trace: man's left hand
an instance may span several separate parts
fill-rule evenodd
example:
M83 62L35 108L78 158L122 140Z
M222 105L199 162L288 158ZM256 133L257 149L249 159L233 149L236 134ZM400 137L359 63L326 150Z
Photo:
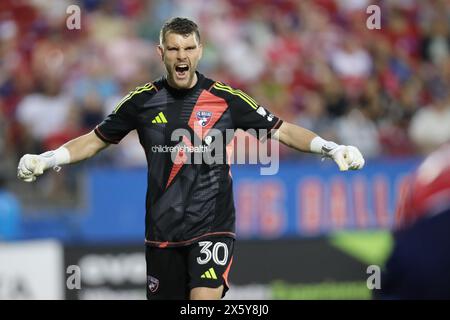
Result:
M336 162L339 167L340 171L354 170L358 170L364 168L365 161L361 153L357 148L353 146L338 145L326 153L326 155L332 158Z

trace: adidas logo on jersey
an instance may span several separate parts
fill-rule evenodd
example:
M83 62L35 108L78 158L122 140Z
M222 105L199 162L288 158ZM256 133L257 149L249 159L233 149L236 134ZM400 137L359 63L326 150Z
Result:
M215 279L216 281L217 277L216 274L213 268L212 267L200 276L202 277L200 278Z
M159 112L159 113L152 121L152 123L160 123L160 124L164 123L168 123L167 119L166 118L163 113L164 112Z

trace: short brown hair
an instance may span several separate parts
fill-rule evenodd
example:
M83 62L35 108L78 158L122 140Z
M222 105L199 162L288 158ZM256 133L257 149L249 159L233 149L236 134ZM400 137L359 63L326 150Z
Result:
M164 44L166 34L169 32L173 33L187 36L194 33L200 43L200 35L198 27L196 23L189 19L180 17L176 17L170 19L166 21L160 31L160 44Z

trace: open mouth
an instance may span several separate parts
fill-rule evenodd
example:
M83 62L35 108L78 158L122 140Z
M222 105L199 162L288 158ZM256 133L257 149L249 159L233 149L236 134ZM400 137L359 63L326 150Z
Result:
M188 75L189 67L187 64L180 64L175 66L175 71L178 78L184 78Z

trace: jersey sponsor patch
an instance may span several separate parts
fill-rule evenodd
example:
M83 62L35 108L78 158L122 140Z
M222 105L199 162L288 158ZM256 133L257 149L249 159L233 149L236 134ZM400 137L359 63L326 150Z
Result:
M210 121L212 114L212 112L206 111L198 111L196 114L197 119L199 124L203 127L207 126Z

